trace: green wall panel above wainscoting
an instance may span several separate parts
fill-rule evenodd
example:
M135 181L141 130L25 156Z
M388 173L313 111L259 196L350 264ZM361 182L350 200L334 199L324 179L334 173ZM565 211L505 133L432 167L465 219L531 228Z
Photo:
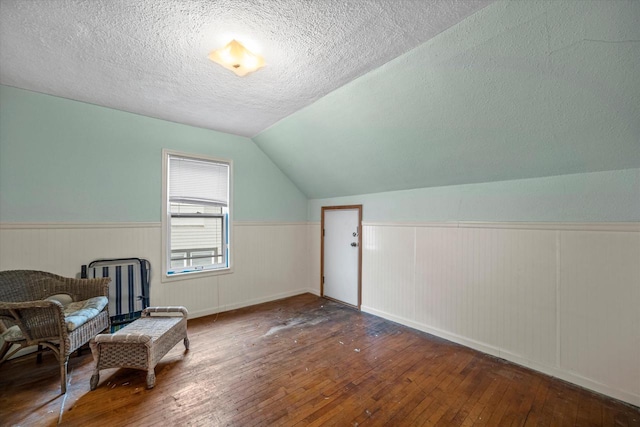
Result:
M234 219L242 221L306 221L306 198L296 187L250 139L175 123L0 85L0 222L159 222L161 218L161 165L163 148L230 159L234 161Z
M321 206L363 204L363 221L374 222L445 222L468 221L495 222L640 222L640 169L621 170L473 184L428 188L333 198L308 200L308 221L320 221Z

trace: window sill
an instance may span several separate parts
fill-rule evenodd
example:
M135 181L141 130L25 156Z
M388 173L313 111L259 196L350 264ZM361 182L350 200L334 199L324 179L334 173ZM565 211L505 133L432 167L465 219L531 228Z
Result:
M164 283L181 281L197 279L205 277L224 275L233 273L233 266L228 268L224 268L212 270L204 270L179 273L168 275L166 273L162 275L161 283Z

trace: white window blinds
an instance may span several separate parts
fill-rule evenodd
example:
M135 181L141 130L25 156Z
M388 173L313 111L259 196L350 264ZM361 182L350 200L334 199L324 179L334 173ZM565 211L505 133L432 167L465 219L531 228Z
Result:
M225 163L190 159L182 157L169 156L169 201L176 203L186 203L191 204L227 207L229 202L229 165Z

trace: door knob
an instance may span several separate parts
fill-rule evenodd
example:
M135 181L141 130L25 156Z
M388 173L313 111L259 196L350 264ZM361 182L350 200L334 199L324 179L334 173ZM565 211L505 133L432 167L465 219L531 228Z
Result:
M352 242L351 245L353 247L357 247L358 245L358 243L354 242Z

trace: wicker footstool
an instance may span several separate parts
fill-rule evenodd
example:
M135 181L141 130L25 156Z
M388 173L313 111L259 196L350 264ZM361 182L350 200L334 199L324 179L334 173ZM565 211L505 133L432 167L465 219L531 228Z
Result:
M118 367L125 368L133 368L147 371L147 388L153 388L155 384L155 367L162 357L181 340L183 340L185 348L189 350L189 341L187 335L187 309L183 307L150 307L142 311L142 317L112 334L98 334L90 343L91 350L95 361L95 369L90 381L90 390L95 390L99 381L99 370ZM177 315L167 316L152 316L151 313L171 313Z

